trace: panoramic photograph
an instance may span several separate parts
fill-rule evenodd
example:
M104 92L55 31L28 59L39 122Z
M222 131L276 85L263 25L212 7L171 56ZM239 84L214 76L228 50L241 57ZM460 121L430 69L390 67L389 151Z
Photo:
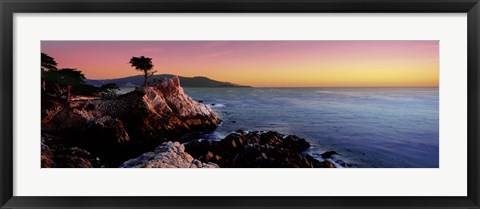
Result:
M276 41L254 40L209 41L41 41L41 168L439 168L439 44L438 40L344 41L302 40Z

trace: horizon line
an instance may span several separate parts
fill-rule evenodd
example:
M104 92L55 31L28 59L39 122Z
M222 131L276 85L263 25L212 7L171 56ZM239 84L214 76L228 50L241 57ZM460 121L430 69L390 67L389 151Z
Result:
M381 86L383 85L375 86L368 86L370 85L362 86L347 86L349 85L343 86L253 86L245 84L240 84L234 83L227 81L216 80L216 79L201 75L189 76L180 75L165 73L163 74L153 74L156 75L169 75L188 78L203 77L216 81L220 82L224 82L231 83L239 86L231 88L240 88L244 87L257 88L439 88L439 85L435 85L431 86L431 85L426 86L420 85L396 85L388 86L390 85ZM120 79L137 76L142 76L141 74L137 74L135 75L131 75L123 77L111 78L103 78L99 79L85 78L88 80L111 80ZM215 87L213 88L217 88L219 87Z

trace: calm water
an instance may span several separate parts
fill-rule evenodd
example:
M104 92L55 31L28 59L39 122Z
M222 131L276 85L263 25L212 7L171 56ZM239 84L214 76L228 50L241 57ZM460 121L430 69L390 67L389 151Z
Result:
M223 122L214 133L204 136L211 140L221 139L233 131L238 130L266 131L273 130L285 134L294 134L304 138L312 144L309 153L320 159L320 154L326 151L333 150L341 155L335 156L334 161L347 167L439 167L439 95L438 88L184 88L185 92L195 100L202 100L212 108L221 118Z

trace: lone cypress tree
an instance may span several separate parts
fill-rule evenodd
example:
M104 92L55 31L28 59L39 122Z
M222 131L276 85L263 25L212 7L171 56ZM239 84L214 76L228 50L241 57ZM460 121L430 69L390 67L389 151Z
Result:
M130 63L132 67L135 67L135 69L143 72L144 74L144 85L142 86L147 86L147 80L157 71L153 71L153 69L152 58L142 56L140 57L133 57L131 58L129 63Z

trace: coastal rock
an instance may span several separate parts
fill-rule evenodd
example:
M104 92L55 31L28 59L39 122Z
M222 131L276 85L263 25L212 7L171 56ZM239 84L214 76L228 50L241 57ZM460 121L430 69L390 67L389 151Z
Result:
M242 147L244 143L243 140L243 136L239 134L234 133L227 136L227 137L220 141L219 146L221 147L219 148L228 152L234 152L241 148Z
M321 154L322 158L330 158L334 155L338 155L338 153L334 151L328 151L326 152L325 152Z
M218 168L218 165L211 163L204 163L200 161L195 159L189 154L185 152L185 146L177 142L173 142L169 141L164 143L160 146L156 148L154 152L148 152L134 159L129 160L125 162L120 165L121 168Z
M219 146L217 146L218 142L214 141L206 140L202 140L198 141L192 141L185 144L185 148L189 154L190 154L199 158L203 156L206 156L208 152L217 152L215 151L219 150Z
M207 162L217 163L221 163L223 160L224 159L220 156L215 154L210 151L207 151L207 152L204 156L199 158L201 160Z
M306 140L294 135L290 135L285 137L279 133L271 131L266 133L248 132L240 131L229 135L220 141L207 141L209 140L193 141L185 144L186 150L195 157L203 160L206 162L212 162L217 164L221 167L254 168L331 168L336 166L328 160L320 161L307 154L302 153L311 146Z
M206 105L197 102L184 93L183 89L180 85L178 77L174 77L162 81L153 86L145 87L139 87L134 91L124 95L119 96L113 99L103 100L78 101L67 104L58 102L46 109L42 111L42 130L48 133L63 136L75 137L81 135L89 134L88 138L101 138L105 140L115 139L119 143L126 142L133 138L137 140L154 140L164 137L198 131L206 131L214 129L220 120L212 110Z
M50 148L42 141L41 146L41 167L44 168L48 168L57 167L55 162L53 160L54 155Z
M82 136L87 139L100 139L95 141L95 143L105 143L109 144L114 143L122 143L130 140L130 138L124 127L123 123L117 118L113 118L110 116L103 115L96 111L84 107L77 103L76 103L69 106L65 105L55 107L56 111L50 111L48 115L42 119L42 131L59 136L76 138Z
M327 160L325 160L319 163L322 163L318 166L325 168L336 168L335 163L334 165L331 161Z
M173 136L186 133L200 131L206 131L214 129L220 120L214 112L209 107L194 100L184 93L178 77L174 77L170 79L165 79L157 83L153 86L145 87L138 87L134 91L111 100L100 100L90 101L89 103L95 106L95 110L102 114L110 116L114 118L118 118L122 121L131 137L140 140L151 140L166 136Z
M280 133L272 131L270 131L266 133L260 135L260 144L265 145L277 146L281 144L282 144L282 140L283 136Z
M283 147L287 149L289 149L295 152L301 152L309 148L310 148L311 145L306 140L295 135L289 135L283 139Z
M95 117L87 122L87 129L86 133L88 133L88 138L100 139L107 140L106 143L108 144L121 143L128 142L130 139L129 135L125 129L122 121L117 118L113 118L109 116L103 116L99 117Z
M42 135L41 152L41 167L44 168L84 168L101 167L100 163L98 158L95 158L87 151L78 147L73 147L63 144L59 144L54 140L51 139L47 141L48 137Z
M100 157L110 165L116 167L126 160L139 155L148 151L170 138L175 137L180 139L187 138L188 134L192 135L214 129L220 120L208 106L197 102L184 93L183 89L180 85L178 77L163 80L149 87L139 87L134 91L114 98L82 101L73 101L69 103L62 99L47 95L42 95L42 133L58 136L66 141L70 147L81 147Z
M312 162L308 160L303 156L299 153L296 153L289 150L268 145L253 144L249 144L242 149L236 156L232 162L231 167L247 167L270 168L304 168L313 167Z
M54 161L56 161L56 163L57 167L66 168L92 168L93 166L91 161L92 161L90 153L88 151L81 149L77 147L69 147L58 151L55 155Z
M328 168L336 168L336 165L329 160L328 159L322 160L324 161L319 161L315 159L311 156L310 155L306 155L307 160L312 161L312 165L313 167Z

